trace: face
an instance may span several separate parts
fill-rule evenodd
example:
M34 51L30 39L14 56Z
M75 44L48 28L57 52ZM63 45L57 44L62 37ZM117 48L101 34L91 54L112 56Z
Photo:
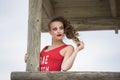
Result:
M61 40L63 38L64 34L64 28L62 22L58 21L54 21L56 22L52 22L50 25L50 34L52 35L53 39Z

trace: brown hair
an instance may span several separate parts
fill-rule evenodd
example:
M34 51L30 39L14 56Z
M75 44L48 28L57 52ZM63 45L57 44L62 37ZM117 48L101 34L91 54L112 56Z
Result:
M78 37L77 36L79 35L72 25L70 23L68 20L61 16L57 17L56 17L51 20L48 25L49 31L50 29L50 25L52 22L59 21L63 23L63 25L66 37L69 39L71 39L77 42L79 41Z

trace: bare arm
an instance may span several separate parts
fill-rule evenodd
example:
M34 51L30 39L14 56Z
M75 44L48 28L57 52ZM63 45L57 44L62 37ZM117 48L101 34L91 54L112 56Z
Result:
M76 44L80 44L74 51L74 49L72 46L68 46L64 56L64 58L63 62L61 66L62 70L65 71L69 70L72 66L76 57L77 53L84 48L84 43L83 42L79 42Z

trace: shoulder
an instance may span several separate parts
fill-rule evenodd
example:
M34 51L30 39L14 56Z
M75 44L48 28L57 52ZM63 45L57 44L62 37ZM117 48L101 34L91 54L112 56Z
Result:
M71 45L67 45L65 49L66 51L66 53L72 53L74 51L74 47Z
M48 45L46 46L44 46L43 49L45 49L49 47Z
M41 51L41 52L48 48L50 46L46 45L48 46L44 46Z
M61 55L64 55L65 58L70 56L73 52L74 51L74 47L71 45L66 45L66 46L62 51L63 54Z
M72 45L68 45L67 44L66 49L70 50L74 50L74 47Z
M67 45L66 43L64 47L60 52L60 54L64 56L65 57L66 57L72 54L74 50L74 47L71 45Z

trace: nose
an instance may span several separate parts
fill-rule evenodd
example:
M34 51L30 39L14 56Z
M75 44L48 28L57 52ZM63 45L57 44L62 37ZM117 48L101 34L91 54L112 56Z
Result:
M60 33L61 31L62 30L58 29L57 32Z

